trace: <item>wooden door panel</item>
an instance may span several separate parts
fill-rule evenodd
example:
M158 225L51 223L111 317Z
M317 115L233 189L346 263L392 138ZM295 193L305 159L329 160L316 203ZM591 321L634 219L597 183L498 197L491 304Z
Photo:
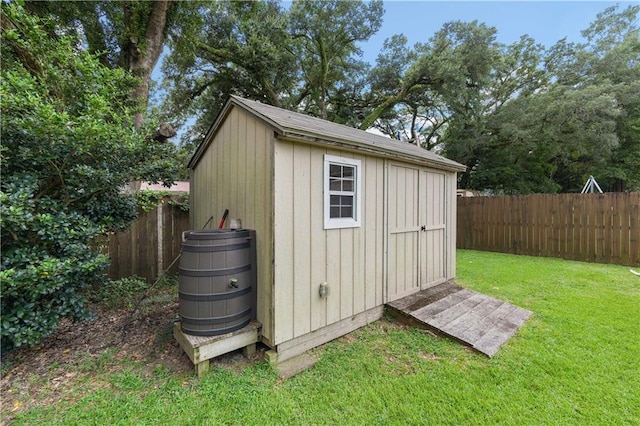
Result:
M426 273L421 280L421 288L424 289L441 283L446 280L445 262L444 229L431 230L426 232L422 239L427 254L424 258L422 264L423 269Z
M387 192L388 196L388 257L387 261L388 293L389 301L398 299L419 289L419 252L420 228L419 203L420 171L415 168L391 164L388 170Z
M420 288L424 289L441 283L446 280L445 257L445 188L445 175L440 173L424 171L421 180L424 188L421 192L421 216L420 221L425 225L421 237L420 246L421 250L420 257Z

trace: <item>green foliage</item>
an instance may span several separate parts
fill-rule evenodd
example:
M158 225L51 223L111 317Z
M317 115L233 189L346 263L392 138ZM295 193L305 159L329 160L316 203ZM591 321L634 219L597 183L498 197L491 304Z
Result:
M0 270L2 323L1 329L3 350L16 346L36 344L56 327L59 318L68 317L78 320L90 318L90 313L84 308L84 300L77 292L89 284L102 281L100 271L108 265L108 258L91 250L90 242L100 229L85 216L67 208L58 200L47 197L34 200L37 186L32 176L25 175L20 177L10 176L3 179L3 189L0 193L2 237L2 257Z
M162 202L165 198L169 197L168 204L176 207L184 211L189 211L189 196L184 194L176 197L176 194L168 191L142 190L135 193L136 204L143 211L149 211L157 207L159 202Z
M174 199L170 199L168 202L169 205L176 207L185 212L189 212L189 198L188 196L184 196L183 198Z
M514 91L517 96L506 98L497 107L480 114L480 120L459 120L450 126L445 142L447 155L466 164L470 168L461 177L461 187L489 190L500 193L579 192L589 175L594 175L604 190L622 191L640 188L640 135L637 125L640 121L640 31L637 19L640 7L634 6L619 12L615 6L604 10L583 34L588 40L583 44L568 44L563 39L545 53L545 69L536 66L534 73L544 84ZM520 53L522 58L532 58L533 52L530 47Z
M20 2L29 12L46 19L51 19L52 24L46 25L49 36L55 38L60 34L76 35L78 45L94 56L104 66L112 69L119 68L125 72L137 77L128 94L130 99L134 99L139 107L132 117L138 131L147 119L150 89L155 83L151 77L165 45L167 33L171 30L178 31L189 26L193 12L199 9L199 2L183 2L163 0L110 1L106 0L61 2L54 0L24 0Z
M170 50L163 64L165 78L157 93L162 106L162 118L178 126L195 121L185 132L174 164L184 166L231 93L364 129L375 127L392 137L412 141L467 165L467 172L460 174L459 186L497 193L578 192L589 175L594 175L605 190L636 190L640 188L640 44L638 21L639 6L632 5L622 11L617 5L605 9L583 33L584 43L559 42L547 50L526 34L509 46L498 42L495 28L480 22L448 22L429 39L410 47L405 37L397 34L386 41L374 67L361 61L358 43L365 42L380 28L384 11L381 1L294 1L286 10L280 1L210 1L168 3L165 20L152 19L165 3L145 1L131 2L26 2L27 7L41 16L54 16L59 27L48 25L48 35L57 38L56 28L77 35L79 42L111 68L120 68L144 78L130 84L134 94L146 105L146 83L161 51L157 47L165 42Z
M311 1L294 1L289 12L289 33L292 39L291 47L299 67L298 75L304 76L297 91L293 95L295 100L294 105L300 107L307 114L334 121L346 118L337 116L340 102L348 101L348 91L341 90L341 86L349 85L357 86L367 71L368 65L357 59L362 54L356 43L366 41L380 29L384 12L381 0L367 2L355 1L326 0L321 2Z
M368 77L371 84L370 107L359 128L374 126L392 137L418 142L425 148L442 151L451 158L468 166L467 172L460 174L459 186L498 193L565 192L579 191L589 175L595 175L605 189L621 191L640 188L640 107L640 35L637 20L640 7L632 6L622 11L615 7L606 8L583 34L588 42L581 44L566 43L564 39L547 51L526 34L516 43L504 45L496 41L496 29L481 23L448 22L426 43L418 43L412 50L401 35L389 38Z
M358 60L361 53L356 43L365 41L381 27L383 10L381 1L326 1L320 2L294 1L287 12L277 0L259 2L245 1L203 2L187 25L171 33L169 38L172 51L164 61L163 68L165 75L164 87L168 93L165 109L170 111L171 119L184 123L187 118L196 116L196 123L186 135L186 144L201 140L230 93L284 108L302 110L309 114L343 122L353 119L353 103L359 103L360 93L366 82L364 78L367 65Z
M78 49L77 40L63 35L52 38L45 27L56 27L53 23L30 16L16 4L3 4L1 104L2 215L0 221L2 236L1 286L2 294L2 349L35 344L54 329L60 318L84 319L89 316L78 290L103 282L102 270L108 265L108 259L93 248L91 242L97 235L126 227L136 216L135 199L119 189L132 180L172 181L176 169L171 160L173 145L149 143L148 131L136 132L130 119L137 106L128 94L137 81L121 70L105 68L95 56Z
M409 140L427 149L443 151L452 158L468 166L469 171L461 176L461 187L513 191L528 191L525 187L518 187L518 182L529 184L534 189L539 189L535 182L545 177L545 172L528 162L529 170L513 167L520 153L515 150L504 150L505 140L493 140L497 124L509 125L509 121L493 119L510 100L529 97L547 83L547 78L541 67L543 50L530 37L524 36L516 43L505 45L496 41L496 29L475 21L469 23L456 21L447 23L426 43L419 43L411 50L402 36L395 36L387 40L375 68L371 70L372 97L378 106L372 109L361 125L362 129L372 125L392 137ZM513 179L521 174L523 178L516 183Z
M373 95L384 108L376 108L364 119L361 128L365 129L374 123L383 113L391 110L398 105L403 105L406 109L402 112L408 115L434 116L437 122L455 113L468 115L479 107L483 91L487 91L493 65L499 59L501 46L495 40L496 29L475 21L470 23L457 21L447 23L426 43L418 43L413 50L406 52L409 65L397 66L398 59L390 56L408 50L402 37L393 37L386 41L384 55L378 56L378 65L370 72L374 80ZM378 78L382 75L388 76L384 81Z
M229 94L236 94L270 104L281 105L281 96L291 91L296 82L296 59L287 46L291 43L286 30L286 21L283 9L278 2L272 1L239 1L203 2L195 12L185 22L185 26L169 33L169 45L172 50L163 63L165 78L163 85L168 94L165 104L171 120L182 122L191 116L197 116L195 128L188 138L199 141L208 128Z
M111 309L132 308L137 300L140 296L141 292L148 288L148 284L146 280L135 276L113 280L109 280L105 282L94 285L86 291L88 299L92 302L98 303L102 306Z

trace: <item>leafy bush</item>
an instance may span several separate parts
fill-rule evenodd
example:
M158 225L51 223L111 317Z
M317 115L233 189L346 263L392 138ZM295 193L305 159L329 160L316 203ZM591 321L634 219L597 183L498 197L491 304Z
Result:
M96 302L109 309L115 309L125 307L132 308L142 292L149 287L145 279L135 276L122 278L117 280L110 280L103 284L92 287L87 293L88 297L90 301Z
M135 131L131 118L137 107L130 95L136 79L122 70L106 68L93 56L82 50L76 39L61 34L52 23L42 21L25 13L18 4L2 2L1 60L2 64L0 84L1 110L1 136L0 157L3 176L0 183L2 260L0 265L2 350L37 343L54 329L61 318L84 319L90 315L79 291L90 286L105 285L106 279L101 272L108 264L108 259L90 244L98 235L126 227L136 216L136 198L119 190L128 182L141 179L171 183L177 171L171 157L175 151L174 145L151 142L149 129Z
M37 184L32 176L27 175L21 180L12 175L2 184L3 190L0 194L3 255L1 261L0 280L2 287L2 324L1 329L3 350L6 347L35 344L54 329L59 318L70 317L77 319L85 319L90 316L76 290L101 280L102 276L99 272L108 265L108 258L92 251L89 245L91 238L99 232L99 228L88 219L77 212L66 209L60 201L46 197L35 200L34 195L37 191Z

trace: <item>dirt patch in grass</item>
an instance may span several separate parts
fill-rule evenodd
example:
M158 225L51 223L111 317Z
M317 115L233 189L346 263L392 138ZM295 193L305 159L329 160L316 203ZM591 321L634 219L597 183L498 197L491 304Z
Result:
M152 380L156 377L179 376L188 384L195 379L194 366L173 337L173 326L178 314L178 299L175 288L163 290L143 300L135 311L131 308L112 309L96 306L92 308L96 318L86 322L62 321L56 331L36 346L29 348L21 348L4 355L1 361L2 376L0 380L1 404L0 425L8 423L20 413L41 406L54 406L63 401L72 403L99 389L114 386L110 381L116 374L129 369L143 378ZM245 359L240 349L218 357L211 361L212 368L220 368L240 373L249 366L265 358L266 347L260 344L251 359Z
M125 366L136 365L139 373L148 376L155 374L160 369L167 373L189 376L193 371L193 365L172 337L173 322L178 313L178 303L175 297L165 297L142 304L133 316L131 309L107 310L95 306L96 319L79 323L63 320L55 332L35 347L18 349L3 356L0 389L2 396L2 422L8 422L20 412L42 405L53 405L62 400L77 399L101 387L110 386L102 378L120 370Z

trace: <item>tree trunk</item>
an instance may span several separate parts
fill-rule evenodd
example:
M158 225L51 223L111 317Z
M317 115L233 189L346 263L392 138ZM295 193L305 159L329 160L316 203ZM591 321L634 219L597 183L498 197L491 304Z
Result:
M137 131L141 128L144 121L146 108L148 104L149 94L149 80L162 52L165 36L164 32L167 22L167 14L171 4L171 0L162 0L152 2L153 6L146 29L144 42L140 44L138 39L134 36L129 38L127 49L129 71L140 79L140 83L134 90L132 94L133 98L138 101L143 111L139 112L134 115L134 125ZM125 6L125 16L127 12L127 8Z
M614 192L625 192L626 188L625 181L621 179L617 178L615 178L611 187L611 191Z

